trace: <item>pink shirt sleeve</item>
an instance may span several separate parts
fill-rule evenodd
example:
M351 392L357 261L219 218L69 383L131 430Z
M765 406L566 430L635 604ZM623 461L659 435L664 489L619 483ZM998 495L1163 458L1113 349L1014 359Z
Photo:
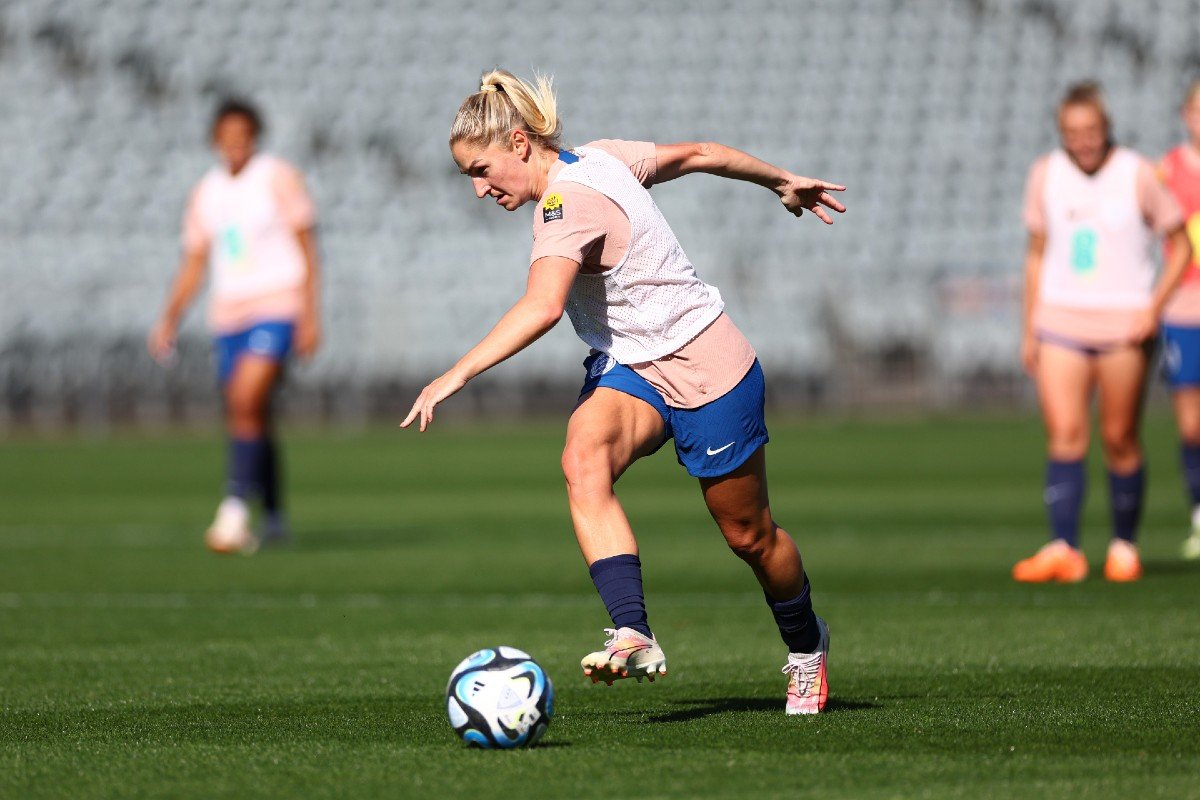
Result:
M1037 159L1031 168L1027 179L1024 200L1022 217L1025 225L1029 232L1033 234L1046 234L1046 223L1044 203L1044 191L1048 161L1047 156Z
M657 169L656 146L653 142L603 139L590 142L587 146L597 148L617 158L627 165L636 178L647 189L654 183Z
M272 185L276 195L281 215L291 229L299 231L311 228L315 223L315 208L304 184L302 174L294 166L279 160L279 166L272 178Z
M1181 207L1168 188L1159 178L1153 165L1144 160L1139 168L1137 179L1138 202L1146 221L1156 233L1163 234L1173 231L1184 224L1185 218Z
M559 256L567 258L581 265L590 260L598 260L594 251L597 245L602 245L611 228L613 212L624 221L624 215L612 201L596 190L570 181L550 185L535 213L530 264L546 256Z
M182 231L182 245L186 253L195 253L207 249L211 241L212 233L203 217L200 207L200 199L202 188L202 184L194 188L189 195L183 218Z

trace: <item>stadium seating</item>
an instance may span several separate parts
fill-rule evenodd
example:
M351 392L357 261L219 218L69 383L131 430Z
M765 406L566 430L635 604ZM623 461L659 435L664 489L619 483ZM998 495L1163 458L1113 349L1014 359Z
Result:
M681 16L672 5L621 0L549 15L543 2L513 0L505 17L480 0L447 5L426 0L208 0L50 0L0 6L0 236L0 405L34 385L42 398L62 405L80 362L135 392L161 384L129 351L151 324L177 260L179 218L187 191L210 163L204 132L214 99L231 90L255 98L267 111L270 147L304 168L319 206L327 288L328 348L300 377L300 383L366 391L376 383L418 384L447 365L501 313L522 287L529 239L527 214L511 219L476 201L448 158L445 135L454 112L482 69L498 63L523 74L536 66L556 74L569 142L605 137L722 140L803 172L846 182L849 213L830 229L792 221L758 190L702 177L654 191L703 277L717 283L772 373L819 381L847 357L866 356L902 343L937 361L934 374L953 377L985 369L1016 374L1016 292L981 324L943 331L938 288L946 278L989 280L1020 271L1023 234L1019 214L1024 177L1033 158L1054 145L1052 105L1067 82L1095 76L1108 88L1119 138L1153 156L1179 137L1176 109L1183 87L1200 66L1200 0L971 0L813 0L693 0ZM533 355L516 360L513 375L573 383L582 348L561 329ZM194 367L194 392L212 391L204 368ZM186 333L200 337L199 314L193 314ZM834 355L834 330L849 332ZM35 375L27 365L51 361Z

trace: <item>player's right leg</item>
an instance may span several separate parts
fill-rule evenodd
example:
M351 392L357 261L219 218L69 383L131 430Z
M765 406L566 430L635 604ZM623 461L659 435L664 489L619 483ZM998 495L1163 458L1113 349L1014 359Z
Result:
M1171 389L1176 422L1180 440L1181 471L1191 508L1190 534L1183 544L1182 553L1186 559L1200 559L1200 327L1163 325L1165 378Z
M230 461L227 493L205 538L207 546L213 551L223 553L254 552L259 544L250 527L249 499L263 494L263 469L266 459L267 412L271 393L280 374L281 362L273 357L252 352L241 352L236 358L224 387L227 429L230 437Z
M589 654L580 661L584 674L596 682L632 677L653 677L666 672L666 659L648 624L636 541L626 516L613 490L616 481L635 460L658 449L666 439L664 416L648 401L608 386L598 386L585 393L569 421L562 462L570 509L577 540L594 582L613 622L604 648Z
M1022 582L1078 582L1087 576L1087 562L1078 548L1078 531L1086 484L1084 463L1089 441L1089 403L1095 380L1094 355L1057 343L1041 342L1039 348L1036 376L1037 390L1047 436L1047 457L1044 497L1051 530L1050 542L1032 556L1017 563L1013 569L1013 578Z

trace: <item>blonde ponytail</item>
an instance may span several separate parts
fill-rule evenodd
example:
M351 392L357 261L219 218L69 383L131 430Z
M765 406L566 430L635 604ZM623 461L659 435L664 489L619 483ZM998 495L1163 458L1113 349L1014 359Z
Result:
M461 141L481 146L495 144L508 148L510 132L516 129L524 130L534 142L548 149L561 149L561 124L557 114L556 102L551 79L543 75L535 75L534 83L527 82L504 70L496 69L483 74L480 81L480 89L463 102L453 122L449 138L451 146Z

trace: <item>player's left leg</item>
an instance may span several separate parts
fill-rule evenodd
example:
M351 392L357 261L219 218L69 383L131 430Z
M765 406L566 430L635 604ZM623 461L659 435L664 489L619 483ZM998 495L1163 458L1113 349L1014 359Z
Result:
M1148 347L1129 346L1098 355L1096 362L1099 403L1100 431L1108 472L1113 532L1105 567L1105 577L1112 581L1134 581L1141 577L1142 569L1135 544L1145 490L1145 474L1144 459L1140 441L1140 420L1150 351Z
M787 714L813 714L823 710L828 696L826 669L829 635L827 626L813 611L809 585L799 551L791 536L774 521L770 508L767 488L765 447L760 446L741 466L725 476L699 479L706 504L731 550L750 566L763 589L783 640L788 647L789 656L783 672L790 674L786 708Z

